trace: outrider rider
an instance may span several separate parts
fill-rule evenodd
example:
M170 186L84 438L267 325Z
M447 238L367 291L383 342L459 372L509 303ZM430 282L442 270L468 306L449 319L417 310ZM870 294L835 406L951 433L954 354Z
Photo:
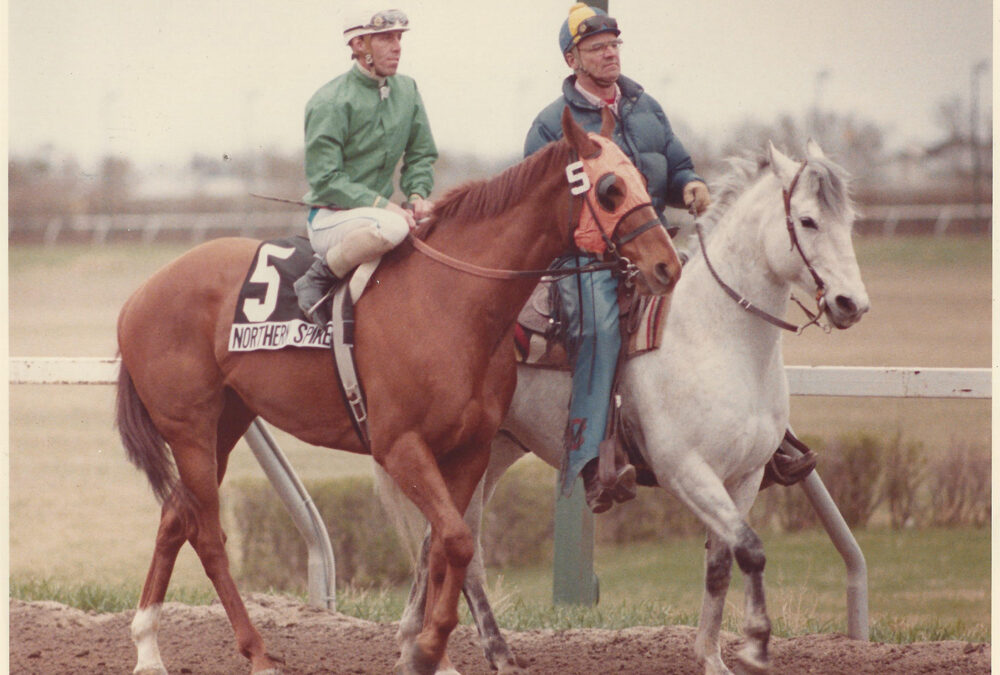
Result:
M562 84L562 95L538 114L527 133L524 150L525 157L561 136L560 113L568 105L578 123L590 132L601 129L601 108L608 107L617 119L613 139L644 175L652 203L666 226L662 211L665 206L684 207L700 215L710 204L709 189L695 171L691 158L674 133L660 105L634 81L621 75L619 56L622 42L617 21L601 10L577 2L560 28L559 45L567 65L574 71ZM588 506L597 514L610 508L614 502L635 495L635 468L627 464L618 469L616 486L604 487L597 478L598 447L606 434L609 415L609 404L621 343L619 324L618 280L609 270L564 278L559 283L569 349L574 364L570 414L566 434L566 455L562 476L563 493L570 494L577 475L582 473ZM576 251L561 262L570 267L592 262L588 255Z
M305 113L305 173L311 189L303 200L313 206L307 219L308 236L317 257L309 269L294 285L301 309L322 327L329 321L329 308L321 301L334 284L361 263L376 259L400 243L418 220L430 214L433 206L428 199L433 189L433 165L438 155L421 98L414 79L397 73L400 58L402 33L409 30L409 20L403 12L394 9L361 14L346 23L343 34L355 62L349 70L321 87L308 102ZM391 202L394 173L401 159L400 189L413 207L412 213Z

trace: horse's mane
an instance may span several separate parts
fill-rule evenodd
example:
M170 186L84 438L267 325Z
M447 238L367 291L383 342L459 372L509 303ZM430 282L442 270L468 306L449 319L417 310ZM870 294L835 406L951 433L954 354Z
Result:
M521 162L510 167L490 178L466 182L448 191L435 205L432 218L426 226L427 232L441 221L453 219L464 222L479 220L500 215L513 206L519 197L551 171L557 165L561 167L567 163L569 152L567 143L561 140L550 143Z
M744 191L757 182L770 168L770 160L766 153L753 156L731 157L726 162L729 168L720 179L713 181L712 195L713 204L700 220L708 231L719 222ZM847 171L827 158L810 158L799 180L801 186L814 191L821 206L837 218L843 218L850 212L854 211L854 206L850 193L850 178Z

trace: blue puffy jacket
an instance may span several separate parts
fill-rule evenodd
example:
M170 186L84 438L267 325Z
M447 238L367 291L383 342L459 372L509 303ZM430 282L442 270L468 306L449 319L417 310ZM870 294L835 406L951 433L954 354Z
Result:
M646 93L639 84L623 76L619 76L618 83L622 94L618 107L618 117L613 139L633 162L646 179L653 206L666 226L663 211L666 205L683 209L683 187L692 180L704 181L695 173L691 157L673 132L669 122L659 103ZM575 87L576 75L571 75L563 81L562 95L538 114L532 124L525 141L524 152L525 157L562 136L561 119L562 110L568 103L576 121L587 131L598 132L601 126L601 109L587 100Z

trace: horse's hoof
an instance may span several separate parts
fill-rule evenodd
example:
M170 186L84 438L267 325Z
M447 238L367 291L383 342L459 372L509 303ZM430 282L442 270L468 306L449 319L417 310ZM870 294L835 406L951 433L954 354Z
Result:
M280 669L276 668L269 668L269 669L258 671L253 671L250 675L281 675Z
M168 671L161 665L156 666L149 666L141 668L137 667L133 672L133 675L168 675Z
M705 675L734 675L732 671L727 667L720 657L716 658L702 660L704 664L705 669L704 671Z
M735 656L737 663L737 672L741 675L765 675L770 672L770 661L766 656L762 658L757 654L758 650L750 645L745 645Z
M407 663L402 657L394 664L393 673L396 675L437 675L436 670L426 670L418 669L411 663Z

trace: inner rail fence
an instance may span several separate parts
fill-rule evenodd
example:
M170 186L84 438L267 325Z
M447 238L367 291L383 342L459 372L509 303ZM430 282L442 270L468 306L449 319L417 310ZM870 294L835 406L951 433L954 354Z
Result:
M54 244L68 242L86 242L97 244L113 241L138 241L146 244L163 241L185 241L195 244L214 236L232 235L265 238L304 233L306 209L301 209L188 213L124 214L66 214L42 216L9 215L8 234L10 242ZM992 230L992 204L956 203L921 205L879 205L863 206L855 227L860 234L881 234L887 236L907 234L989 234Z
M992 399L992 380L990 368L835 367L831 366L786 366L790 395L805 396ZM328 532L312 499L264 423L258 417L244 437L307 544L309 604L331 610L336 608L334 555ZM556 500L553 598L556 603L593 604L597 598L597 584L593 569L593 517L583 504L583 490L575 490L572 498ZM866 642L869 637L867 566L861 549L816 471L800 484L846 566L848 636ZM19 384L106 385L117 383L119 360L111 358L11 357L9 361L9 383Z

